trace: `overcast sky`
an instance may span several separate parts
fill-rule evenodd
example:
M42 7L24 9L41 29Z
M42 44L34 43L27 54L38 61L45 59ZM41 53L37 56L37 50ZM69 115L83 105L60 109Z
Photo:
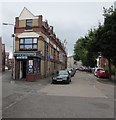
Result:
M94 27L98 26L99 21L100 22L103 23L104 18L103 17L103 7L109 8L110 6L114 4L114 2L112 1L110 2L60 2L47 2L24 2L5 2L0 5L0 9L2 14L2 17L0 14L0 18L2 18L0 21L1 22L5 22L14 24L15 22L15 17L18 17L20 14L23 8L25 7L35 15L43 15L44 20L48 20L49 25L52 25L54 28L54 32L55 32L57 37L62 41L67 40L67 46L68 56L73 54L74 45L78 38L79 38L86 35L88 31L89 30ZM5 26L1 25L2 29L2 35L3 43L7 44L6 45L6 51L12 52L12 38L11 36L13 32L13 26Z

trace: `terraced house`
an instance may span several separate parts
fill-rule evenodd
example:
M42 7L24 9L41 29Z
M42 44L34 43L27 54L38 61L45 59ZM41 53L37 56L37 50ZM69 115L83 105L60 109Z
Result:
M14 29L15 37L15 50L14 54L15 62L14 61L15 70L14 75L15 73L15 79L23 79L23 78L30 81L36 80L36 79L45 77L60 69L65 69L67 66L67 54L65 50L65 48L63 44L56 36L56 35L53 30L53 26L50 26L47 21L48 20L43 21L43 17L42 15L36 16L33 15L28 9L24 7L24 8L19 16L15 18L15 31Z

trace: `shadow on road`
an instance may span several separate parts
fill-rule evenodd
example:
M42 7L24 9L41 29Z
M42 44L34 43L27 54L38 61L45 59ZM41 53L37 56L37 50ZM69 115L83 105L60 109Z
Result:
M97 78L97 81L102 83L105 84L109 84L114 85L115 84L116 86L116 82L113 80L111 80L103 78L99 78L98 80Z

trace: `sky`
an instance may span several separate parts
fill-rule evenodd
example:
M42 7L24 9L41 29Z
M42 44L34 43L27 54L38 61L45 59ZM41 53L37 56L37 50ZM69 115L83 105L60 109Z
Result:
M1 2L0 5L0 15L0 24L1 28L2 28L0 32L2 37L2 42L5 43L6 47L6 51L11 52L12 52L12 44L13 40L12 35L14 31L13 32L13 27L12 25L6 26L2 25L3 21L4 23L8 23L15 24L15 17L18 17L25 6L31 13L32 13L36 16L38 15L42 15L44 20L47 20L49 25L53 26L54 27L54 31L56 35L61 41L62 43L65 39L67 42L66 49L68 53L68 56L73 55L74 45L77 40L81 37L84 37L90 29L98 26L99 22L103 23L104 19L103 14L103 7L108 8L113 5L114 5L114 1L109 2L103 2L98 1L92 2L91 1L87 2L62 2L33 2L29 1L31 2Z

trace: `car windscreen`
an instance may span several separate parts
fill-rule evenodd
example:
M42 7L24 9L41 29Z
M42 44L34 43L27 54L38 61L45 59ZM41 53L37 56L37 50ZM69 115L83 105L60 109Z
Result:
M68 72L66 71L59 71L59 73L57 74L62 75L68 75Z
M103 69L97 69L97 71L103 71Z

